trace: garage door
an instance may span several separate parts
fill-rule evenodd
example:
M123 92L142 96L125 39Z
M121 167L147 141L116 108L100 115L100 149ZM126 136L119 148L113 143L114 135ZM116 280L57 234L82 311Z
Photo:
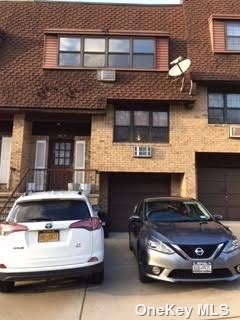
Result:
M127 231L128 221L129 216L133 213L133 209L137 202L142 199L146 197L162 196L166 196L170 195L170 175L150 174L114 174L110 176L109 185L109 203L110 215L112 223L112 231Z
M240 220L240 169L236 168L199 168L198 171L198 193L200 201L202 201L205 206L214 213L223 215L225 220Z

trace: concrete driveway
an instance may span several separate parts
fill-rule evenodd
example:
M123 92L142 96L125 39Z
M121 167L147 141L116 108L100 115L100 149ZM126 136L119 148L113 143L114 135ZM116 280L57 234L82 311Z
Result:
M59 281L24 284L17 286L15 292L11 294L0 294L0 320L41 320L45 319L58 320L115 320L119 319L124 320L144 319L179 320L186 319L185 315L173 316L152 316L137 316L135 310L137 305L142 304L148 307L163 307L167 304L175 304L179 307L186 307L193 308L190 320L201 319L225 319L225 317L215 316L197 317L197 308L198 304L215 304L215 312L217 312L220 304L228 304L230 312L226 319L240 319L240 309L239 305L240 295L240 281L231 283L205 284L175 284L160 282L156 282L144 285L139 282L137 278L137 271L135 259L128 250L128 240L126 234L112 234L110 239L106 239L106 278L103 286L88 286L86 282L82 281ZM143 313L143 307L138 310Z

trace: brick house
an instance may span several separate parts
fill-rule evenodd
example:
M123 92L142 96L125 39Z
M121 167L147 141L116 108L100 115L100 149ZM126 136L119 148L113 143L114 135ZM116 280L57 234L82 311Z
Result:
M78 186L82 183L92 185L93 201L98 201L109 213L116 231L126 230L127 220L135 203L144 196L169 195L179 195L200 198L208 208L230 220L238 220L240 205L240 143L238 126L240 122L240 4L238 0L229 1L221 0L185 0L181 5L162 5L156 6L34 2L28 1L0 2L0 178L0 195L9 197L12 191L19 192L30 188L37 190L66 189L70 186ZM173 81L168 75L169 63L178 56L189 57L192 61L191 69L186 75L182 92L180 79ZM149 152L143 157L138 156L141 151Z

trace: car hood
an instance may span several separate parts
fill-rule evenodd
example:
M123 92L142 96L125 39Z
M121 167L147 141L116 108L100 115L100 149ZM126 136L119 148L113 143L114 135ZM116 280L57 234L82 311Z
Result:
M149 223L147 228L149 233L157 237L161 240L167 240L176 244L212 244L216 244L224 242L231 240L233 236L231 232L228 228L217 222L213 221L210 221L206 223L193 222L163 223Z

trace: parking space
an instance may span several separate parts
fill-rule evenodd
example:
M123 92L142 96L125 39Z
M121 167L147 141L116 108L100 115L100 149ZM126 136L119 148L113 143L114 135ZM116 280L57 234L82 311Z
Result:
M227 319L240 319L240 313L238 303L240 296L240 281L235 282L190 284L175 284L160 282L155 282L148 284L141 284L138 280L136 263L134 258L128 249L128 241L126 233L116 233L106 240L106 275L104 284L100 286L89 286L83 280L42 282L41 283L27 284L17 286L15 292L11 294L0 294L0 319L9 320L38 320L47 319L70 320L113 320L123 319L127 320L142 319L148 319L175 320L186 319L185 316L136 316L135 309L138 304L143 304L148 307L161 307L167 304L175 304L179 307L194 307L190 319L194 320L199 319L222 319L218 316L198 317L196 313L198 304L214 304L216 313L221 304L228 304L230 313Z

